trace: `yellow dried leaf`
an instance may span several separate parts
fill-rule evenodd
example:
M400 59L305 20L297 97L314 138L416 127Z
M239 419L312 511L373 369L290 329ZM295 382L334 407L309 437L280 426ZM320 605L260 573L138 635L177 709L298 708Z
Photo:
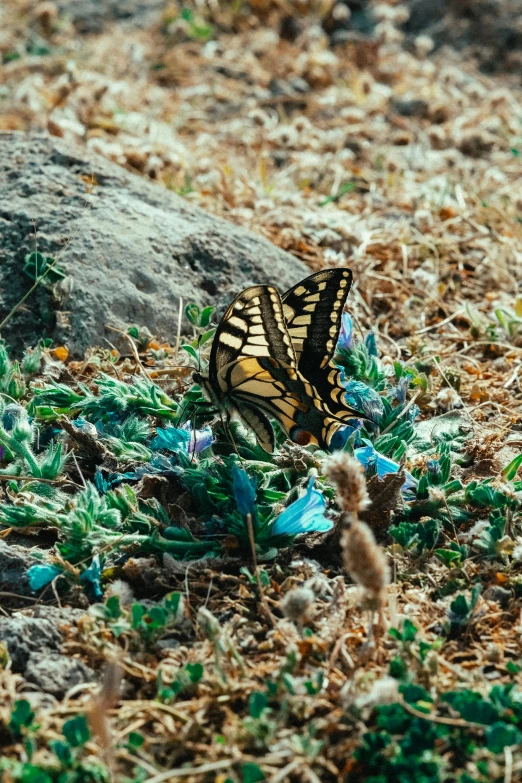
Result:
M60 346L53 350L53 352L54 356L60 361L65 362L68 357L69 353L68 348L64 346Z

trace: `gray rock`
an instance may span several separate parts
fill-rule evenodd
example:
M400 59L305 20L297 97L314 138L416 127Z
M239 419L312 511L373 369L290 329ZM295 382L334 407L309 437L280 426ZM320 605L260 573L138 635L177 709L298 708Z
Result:
M31 605L23 597L34 597L35 593L30 588L26 569L41 561L32 554L30 549L10 543L5 540L0 539L0 593L5 592L11 594L2 597L2 605L13 607L26 607ZM20 595L20 599L15 597Z
M61 699L70 688L81 683L97 681L96 674L92 669L80 660L56 653L44 655L32 653L29 658L25 670L25 679L29 682L36 685L40 690Z
M31 285L23 271L24 257L35 249L34 223L38 232L38 250L52 257L72 238L70 245L58 263L71 279L53 287L40 285L6 325L1 335L16 351L46 335L66 344L75 356L81 355L88 346L118 339L118 335L106 329L107 324L124 330L131 324L148 327L157 337L175 340L180 296L201 305L218 304L223 308L239 290L253 283L276 282L282 291L310 273L307 266L263 238L206 213L161 186L149 182L98 156L91 155L55 137L8 132L0 134L0 305L0 322ZM97 182L90 196L85 182Z
M24 673L27 664L32 653L42 656L51 652L58 652L62 642L62 635L51 620L40 618L36 619L20 615L14 615L9 617L0 617L0 641L6 645L12 662L12 670L17 673Z
M502 608L506 608L510 601L512 597L511 591L503 588L497 585L492 585L484 592L483 596L485 600L490 601L497 602Z
M161 12L165 10L165 0L59 0L56 4L59 12L73 23L77 31L81 33L97 33L102 31L108 22L115 21L121 21L135 27L144 27L154 23L161 17Z
M86 611L82 609L77 609L69 607L63 607L49 606L40 604L33 609L32 614L33 618L46 618L54 622L58 627L63 624L68 625L74 624L76 622L86 615Z
M427 102L421 99L411 98L407 99L394 99L392 102L393 109L399 114L406 117L427 117L429 112L429 106Z

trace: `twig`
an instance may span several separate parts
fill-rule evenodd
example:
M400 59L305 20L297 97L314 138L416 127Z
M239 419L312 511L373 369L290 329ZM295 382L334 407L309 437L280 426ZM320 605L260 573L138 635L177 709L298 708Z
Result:
M5 480L26 481L60 485L70 485L82 489L85 487L68 479L49 479L22 475L22 476L11 474L2 474L0 476L0 480Z
M486 725L457 718L447 718L440 716L428 714L416 709L410 704L403 699L400 702L402 707L408 712L416 717L435 723L452 726L466 728L473 728L479 730L484 731Z
M143 365L139 356L139 354L135 344L130 335L123 331L117 328L106 324L105 328L118 333L124 337L128 342L131 348L132 353L135 360L137 364L140 368L143 374L147 376L151 380L150 375Z
M511 783L512 779L513 771L513 754L510 746L504 746L505 765L504 778L504 783Z
M456 318L465 314L465 310L459 310L435 324L430 325L415 331L414 334L419 335L438 328L450 322Z
M153 777L147 778L146 783L162 783L172 778L188 777L194 775L202 775L211 772L229 768L235 763L237 763L237 759L229 759L227 760L222 760L205 764L198 767L190 767L168 770Z
M254 567L254 573L260 597L260 601L267 617L275 628L277 626L277 622L268 605L265 598L262 584L260 579L258 567L252 518L251 514L247 514L247 525Z
M183 310L183 299L180 295L179 304L178 323L177 328L176 343L175 358L177 362L179 352L181 337L181 330Z

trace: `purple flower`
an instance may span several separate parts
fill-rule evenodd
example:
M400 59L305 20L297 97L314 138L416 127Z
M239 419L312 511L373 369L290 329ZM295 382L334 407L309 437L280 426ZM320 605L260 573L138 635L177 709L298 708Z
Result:
M193 428L191 422L187 422L182 428L190 430L190 437L188 449L188 454L199 454L212 445L213 439L212 430L208 426L200 430Z
M345 350L347 351L351 349L353 340L353 324L351 316L345 312L342 314L341 327L337 344L337 351L341 350Z
M272 536L283 535L295 536L299 534L313 532L326 532L332 529L334 523L323 515L327 505L322 494L314 488L314 477L311 476L306 493L287 507L277 518L271 530Z
M194 430L191 422L187 422L180 428L173 427L161 428L156 428L157 435L151 443L151 448L154 450L164 449L168 451L175 452L181 450L189 454L199 454L211 445L213 440L211 428L207 427L201 430Z

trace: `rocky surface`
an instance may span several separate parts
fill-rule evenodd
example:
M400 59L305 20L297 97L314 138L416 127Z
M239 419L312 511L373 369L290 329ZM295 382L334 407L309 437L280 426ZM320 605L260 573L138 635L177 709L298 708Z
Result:
M24 675L26 680L35 685L42 691L62 699L70 688L85 682L92 682L97 679L94 671L81 660L57 653L52 653L42 656L34 653L29 657Z
M404 26L405 31L409 36L426 35L431 37L436 48L448 46L461 50L466 49L472 57L476 58L482 71L487 73L510 72L519 73L522 65L522 19L519 0L508 0L501 2L493 0L411 0L407 4L409 17Z
M156 22L165 8L165 0L60 0L55 4L60 15L71 21L78 33L100 33L108 22L115 21L126 23L130 22L133 26L140 27Z
M58 653L62 642L62 635L56 626L50 619L42 618L33 618L18 614L8 617L0 617L0 641L6 645L11 661L12 671L16 673L23 673L33 652L41 658L50 653Z
M156 336L175 340L179 301L226 306L231 297L249 284L276 280L283 290L310 272L303 263L256 235L202 211L160 185L150 183L101 158L54 137L13 132L0 134L0 179L6 183L0 196L0 322L25 294L32 283L23 271L25 255L37 249L52 257L70 240L70 244L58 263L68 277L53 287L41 284L3 328L1 335L16 351L46 335L68 346L72 353L80 356L88 346L104 343L104 336L115 343L115 333L106 329L107 325L123 329L132 324L148 327Z
M4 540L0 540L0 594L5 593L9 594L2 597L0 603L14 607L27 607L28 603L23 597L34 597L35 593L31 590L26 570L39 561L28 548L10 543Z

